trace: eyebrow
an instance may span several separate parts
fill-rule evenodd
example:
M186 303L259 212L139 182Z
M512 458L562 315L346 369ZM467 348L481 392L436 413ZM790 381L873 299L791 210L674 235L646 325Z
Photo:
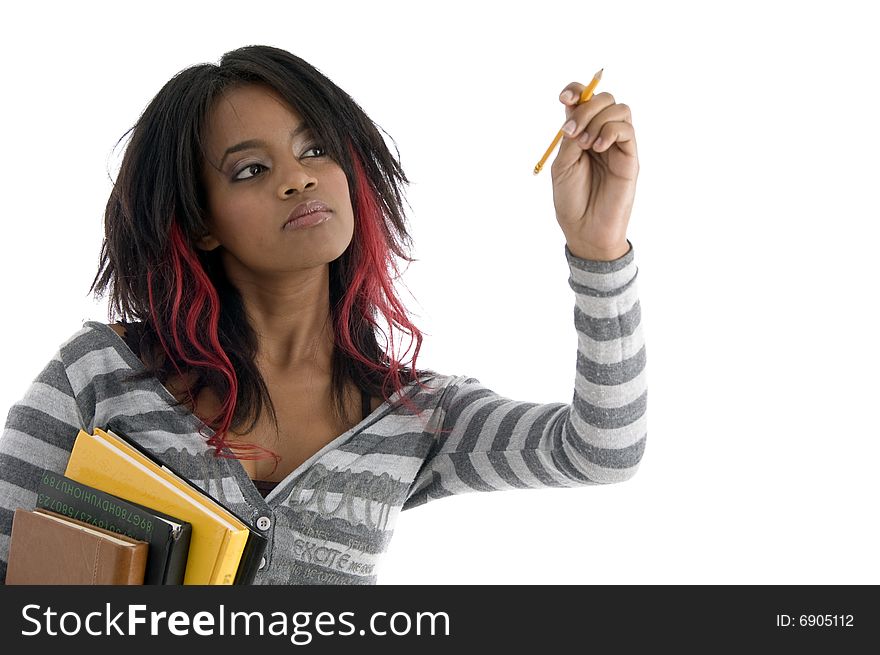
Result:
M262 147L266 149L267 145L265 141L258 139L249 139L234 145L227 148L222 157L218 168L222 170L226 159L228 155L248 149ZM311 132L311 127L302 121L295 129L291 131L290 136L291 140L304 132Z

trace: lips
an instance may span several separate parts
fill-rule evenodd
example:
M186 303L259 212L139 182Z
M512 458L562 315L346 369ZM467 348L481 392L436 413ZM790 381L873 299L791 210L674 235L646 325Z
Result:
M314 213L319 212L330 212L332 211L324 202L317 200L309 200L296 205L290 213L283 226L284 227L288 226L292 222Z

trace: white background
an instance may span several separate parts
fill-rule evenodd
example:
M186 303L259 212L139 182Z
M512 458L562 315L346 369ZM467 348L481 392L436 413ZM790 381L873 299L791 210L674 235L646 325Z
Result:
M878 583L877 295L878 139L875 29L863 2L738 2L726 8L699 2L293 2L212 2L90 3L16 3L6 9L0 38L3 226L0 265L5 315L0 325L0 407L16 402L56 350L86 320L107 321L105 302L86 297L97 269L104 207L120 154L112 148L163 84L176 72L245 44L280 46L309 61L349 93L395 141L411 185L408 195L417 261L408 268L400 295L427 336L418 365L475 377L506 397L537 402L571 402L575 370L574 299L552 201L549 166L536 178L531 171L565 118L557 95L571 80L585 83L604 66L600 87L631 107L642 166L629 233L637 259L649 378L649 426L646 452L636 477L620 485L470 494L444 499L401 514L388 554L378 570L379 583L734 583Z

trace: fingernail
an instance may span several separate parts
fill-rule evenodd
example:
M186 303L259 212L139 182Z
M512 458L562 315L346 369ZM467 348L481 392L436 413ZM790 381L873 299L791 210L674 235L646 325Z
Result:
M593 150L601 149L603 142L602 138L600 137L601 138L597 138L593 145Z
M560 99L564 102L570 102L574 99L574 95L571 91L567 90L560 95Z
M562 128L563 132L570 136L573 134L576 128L576 122L573 120L568 120Z

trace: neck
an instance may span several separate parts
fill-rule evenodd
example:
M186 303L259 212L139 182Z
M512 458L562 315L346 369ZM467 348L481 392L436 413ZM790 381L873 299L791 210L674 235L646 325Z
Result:
M329 263L318 267L271 278L249 279L230 275L229 279L241 293L247 315L258 337L257 365L265 371L279 373L294 372L301 373L307 369L330 374L334 344L329 297Z

